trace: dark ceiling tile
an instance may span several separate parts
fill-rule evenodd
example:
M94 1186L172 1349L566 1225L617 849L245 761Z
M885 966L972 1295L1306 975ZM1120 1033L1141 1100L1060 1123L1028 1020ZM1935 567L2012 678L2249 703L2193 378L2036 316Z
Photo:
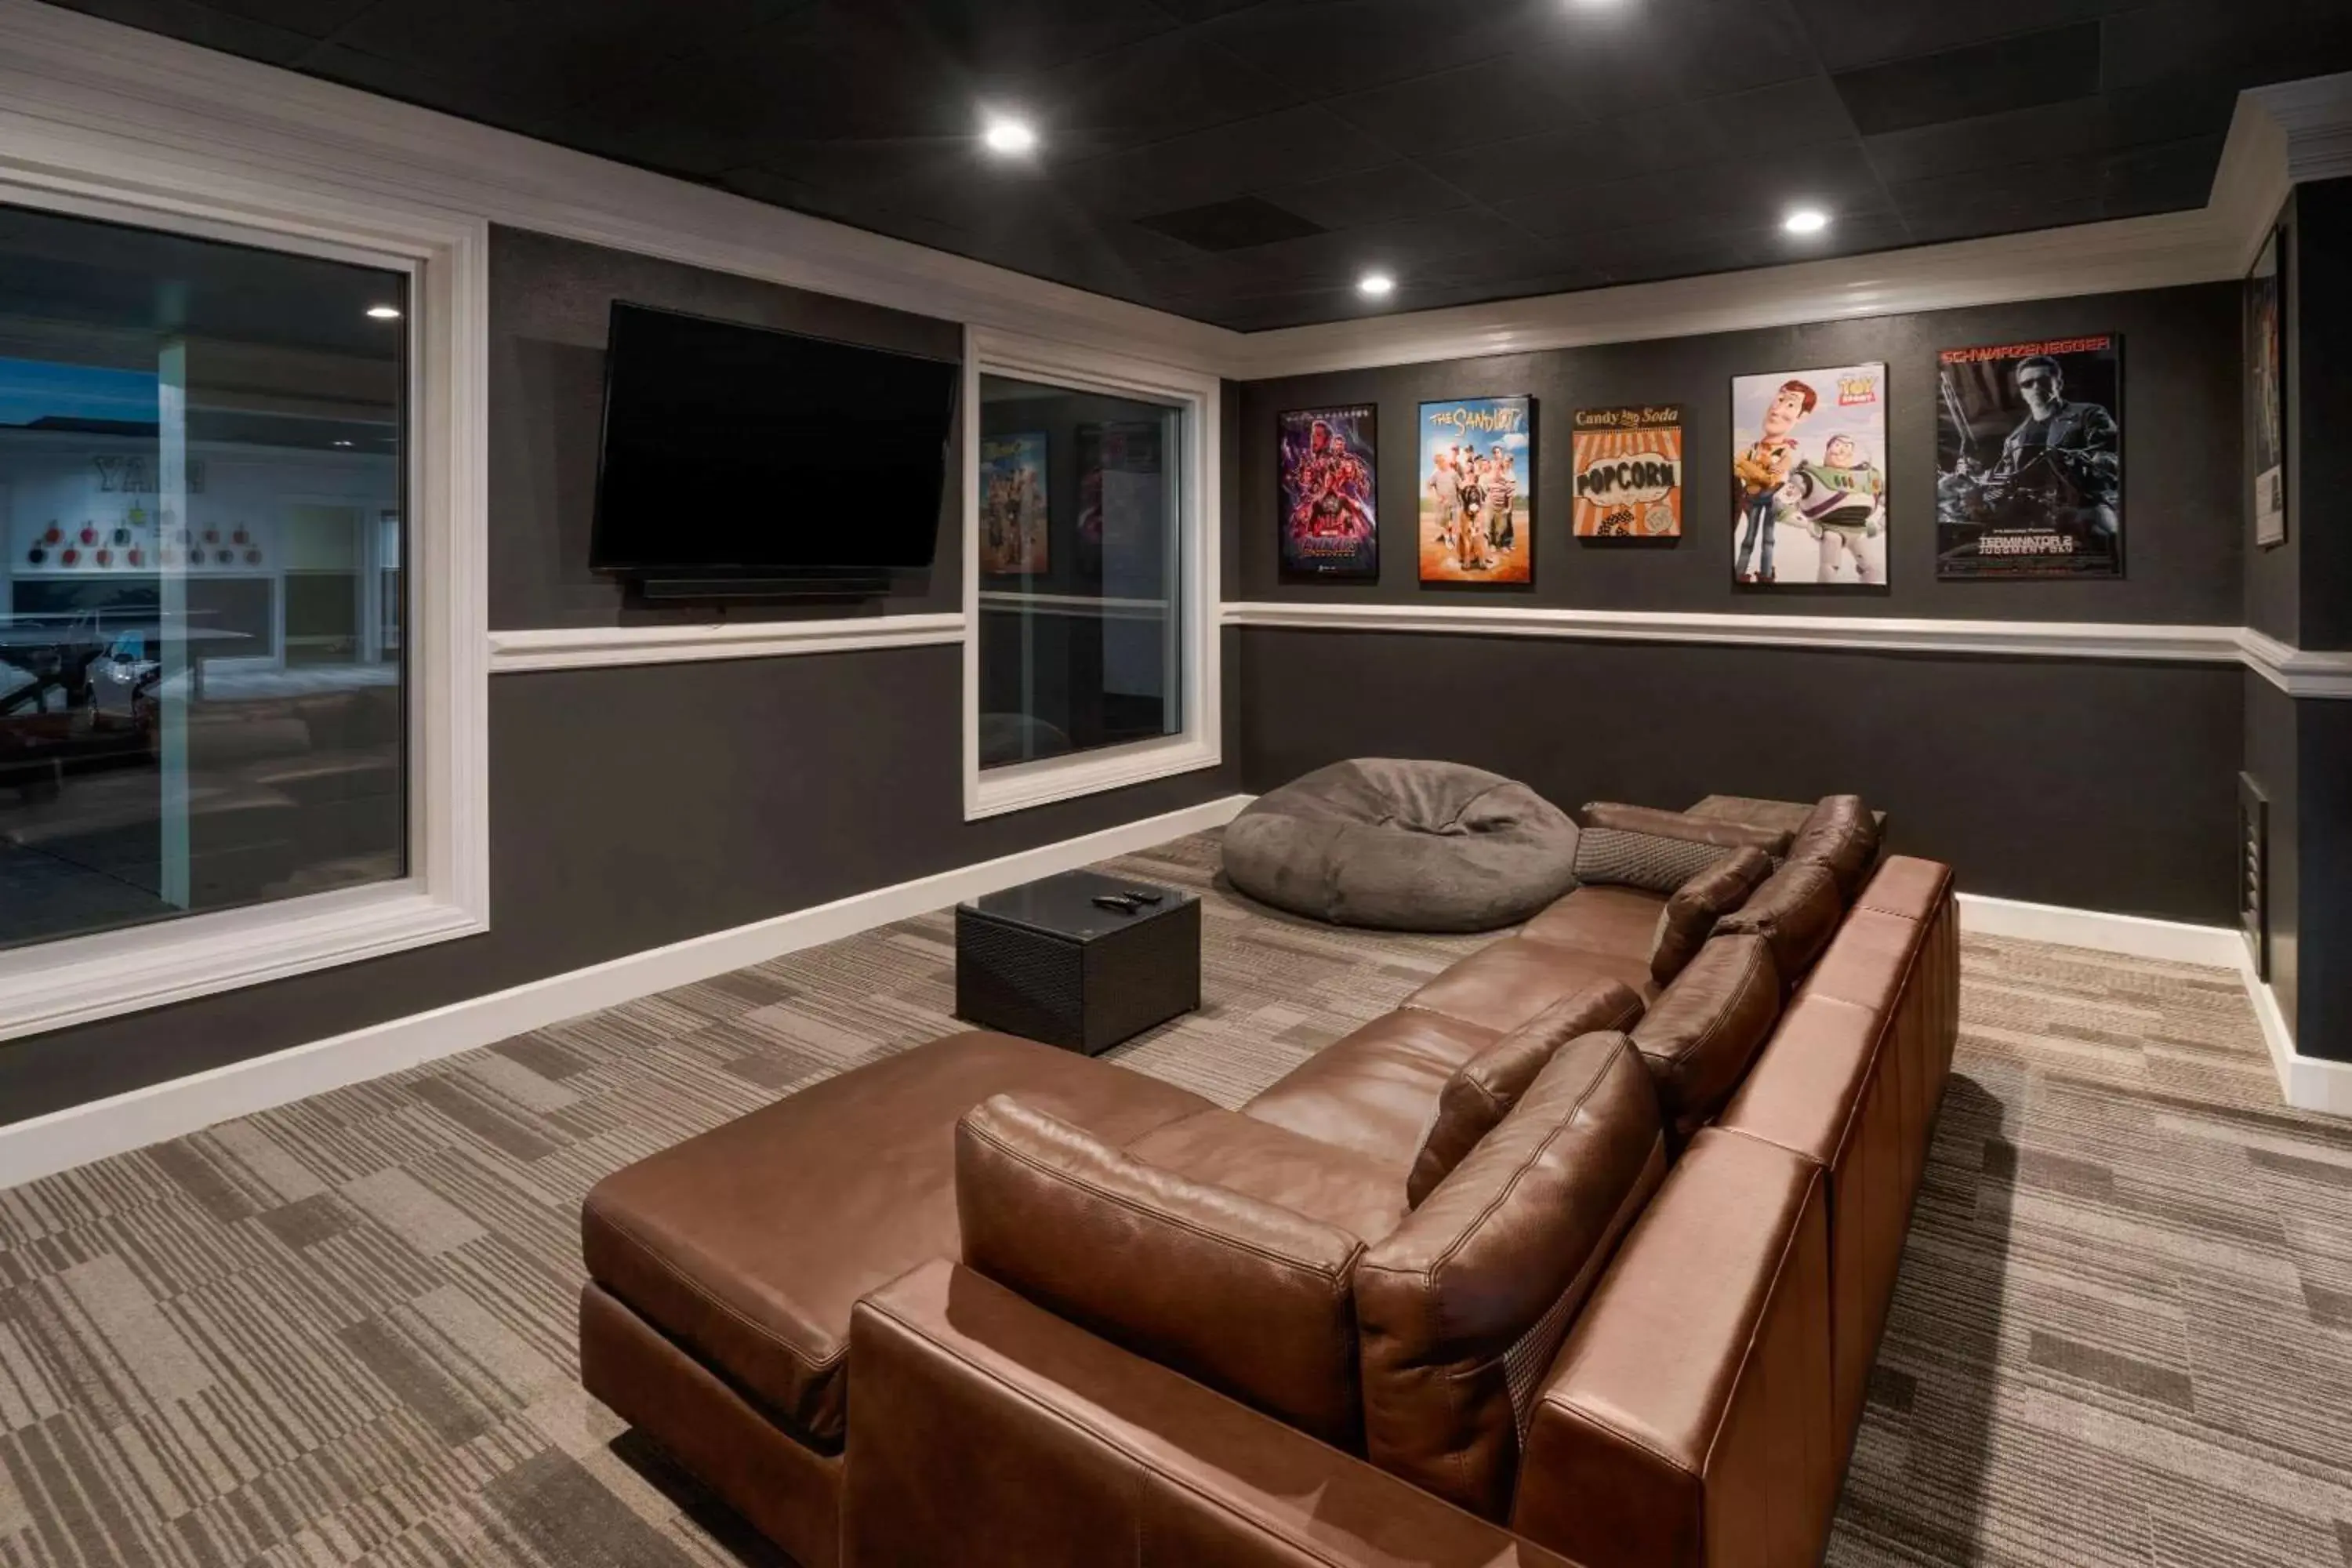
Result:
M1646 0L1631 10L1648 36L1643 43L1675 94L1685 99L1711 98L1816 74L1820 67L1805 34L1784 0Z
M1200 28L1204 37L1282 82L1284 100L1319 99L1544 47L1566 28L1570 21L1565 5L1496 4L1434 9L1425 0L1269 0L1209 22Z
M2085 22L1838 73L1832 80L1857 126L1864 134L1876 134L2095 96L2101 80L2101 27L2096 22Z
M1906 211L1916 243L1926 244L1993 237L2098 221L2108 216L2099 197L2042 198L2003 205L1927 204Z
M525 134L549 134L567 105L563 94L544 80L508 79L493 89L476 77L458 78L411 62L392 60L338 44L315 45L304 55L304 70L333 81Z
M1864 220L1891 216L1894 209L1876 176L1856 148L1843 143L1794 150L1761 174L1748 159L1726 159L1677 170L1669 176L1643 174L1586 187L1557 199L1538 195L1497 205L1498 213L1533 232L1573 242L1588 232L1644 230L1662 235L1776 231L1783 216L1794 205L1818 205L1832 217L1832 237L1849 234Z
M1842 107L1822 79L1815 78L1694 103L1662 103L1642 117L1602 121L1564 132L1423 158L1433 172L1490 203L1567 198L1570 193L1628 179L1732 158L1748 164L1759 184L1774 184L1776 166L1801 150L1828 145L1854 146L1853 132ZM1769 127L1769 156L1756 156Z
M1048 133L1075 132L1097 144L1129 144L1168 137L1228 121L1257 117L1297 102L1301 95L1278 86L1278 77L1264 74L1254 65L1188 34L1168 35L1038 74L1035 90Z
M2112 134L2109 112L2099 100L2087 99L1865 137L1862 144L1874 170L1888 182L1906 182L2050 159L2055 156L2105 151Z
M1152 0L990 0L984 6L967 0L900 0L899 12L913 25L928 32L938 46L971 62L981 71L1022 80L1034 73L1128 46L1179 26L1179 20Z
M72 0L71 8L95 16L270 64L291 65L315 42L317 35L305 29L283 26L191 0Z
M2099 17L2145 4L2147 0L1969 0L1965 3L1892 3L1888 0L1788 0L1824 66L1834 71L1942 51Z
M1468 195L1415 164L1392 162L1371 169L1269 187L1260 193L1267 200L1329 229L1341 229L1443 212L1470 205Z
M2225 138L2216 135L2126 150L2109 155L2101 162L2101 195L2106 216L2124 216L2202 205L2210 195Z
M1417 157L1555 131L1597 120L1648 113L1662 91L1643 58L1624 59L1614 49L1564 47L1527 50L1415 79L1342 94L1327 101L1329 109L1403 156Z
M2105 88L2108 91L2144 87L2176 87L2221 78L2242 86L2352 69L2352 6L2342 0L2229 0L2229 4L2210 4L2203 0L2164 0L2112 17L2106 26Z
M1108 215L1129 217L1287 183L1355 174L1392 162L1384 149L1370 144L1321 107L1294 108L1123 151L1066 162L1055 157L1055 182L1075 198Z

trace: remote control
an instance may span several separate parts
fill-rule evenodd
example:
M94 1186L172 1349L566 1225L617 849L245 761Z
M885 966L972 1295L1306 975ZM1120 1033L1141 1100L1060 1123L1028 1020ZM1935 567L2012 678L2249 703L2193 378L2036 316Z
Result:
M1105 894L1094 896L1091 901L1097 906L1115 910L1123 914L1134 914L1137 907L1131 898L1122 895Z

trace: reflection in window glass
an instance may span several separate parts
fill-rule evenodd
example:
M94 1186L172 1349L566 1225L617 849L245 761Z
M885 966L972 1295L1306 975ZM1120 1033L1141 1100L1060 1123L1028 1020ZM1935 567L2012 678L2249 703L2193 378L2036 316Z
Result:
M1165 737L1182 731L1181 613L1182 424L1179 410L1166 405L982 374L979 465L980 757L983 769Z
M401 615L406 280L400 273L0 205L0 949L402 877L406 871Z

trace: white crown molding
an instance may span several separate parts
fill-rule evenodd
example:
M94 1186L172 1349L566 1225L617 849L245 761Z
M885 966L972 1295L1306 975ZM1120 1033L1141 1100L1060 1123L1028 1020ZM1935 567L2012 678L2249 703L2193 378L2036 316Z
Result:
M1226 603L1223 620L1230 625L1301 629L1381 631L1857 649L1968 655L2229 663L2241 658L2238 627L1715 613L1617 611L1492 605L1263 602Z
M2242 95L2260 107L2283 132L2285 177L2296 184L2352 175L2352 71L2259 87Z
M702 980L1007 888L1225 825L1249 799L1234 795L617 959L312 1043L0 1127L0 1189L252 1113L489 1044L574 1016Z
M961 643L964 637L965 616L950 612L799 621L494 630L488 639L489 670L493 674L808 655Z
M898 239L894 239L29 0L0 0L0 144L24 157L52 139L82 149L100 142L182 169L159 188L210 189L231 178L273 193L289 214L321 200L359 212L377 199L438 206L445 211L919 313L1097 345L1187 369L1220 369L1232 356L1239 333Z

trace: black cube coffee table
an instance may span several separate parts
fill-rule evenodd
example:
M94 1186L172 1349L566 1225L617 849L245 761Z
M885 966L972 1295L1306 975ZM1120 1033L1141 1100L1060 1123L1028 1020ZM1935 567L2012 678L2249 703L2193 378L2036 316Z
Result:
M1200 1005L1200 900L1173 889L1076 870L988 895L956 909L956 1014L982 1026L1092 1055ZM1136 889L1159 893L1161 900L1129 914L1096 905L1094 897Z

